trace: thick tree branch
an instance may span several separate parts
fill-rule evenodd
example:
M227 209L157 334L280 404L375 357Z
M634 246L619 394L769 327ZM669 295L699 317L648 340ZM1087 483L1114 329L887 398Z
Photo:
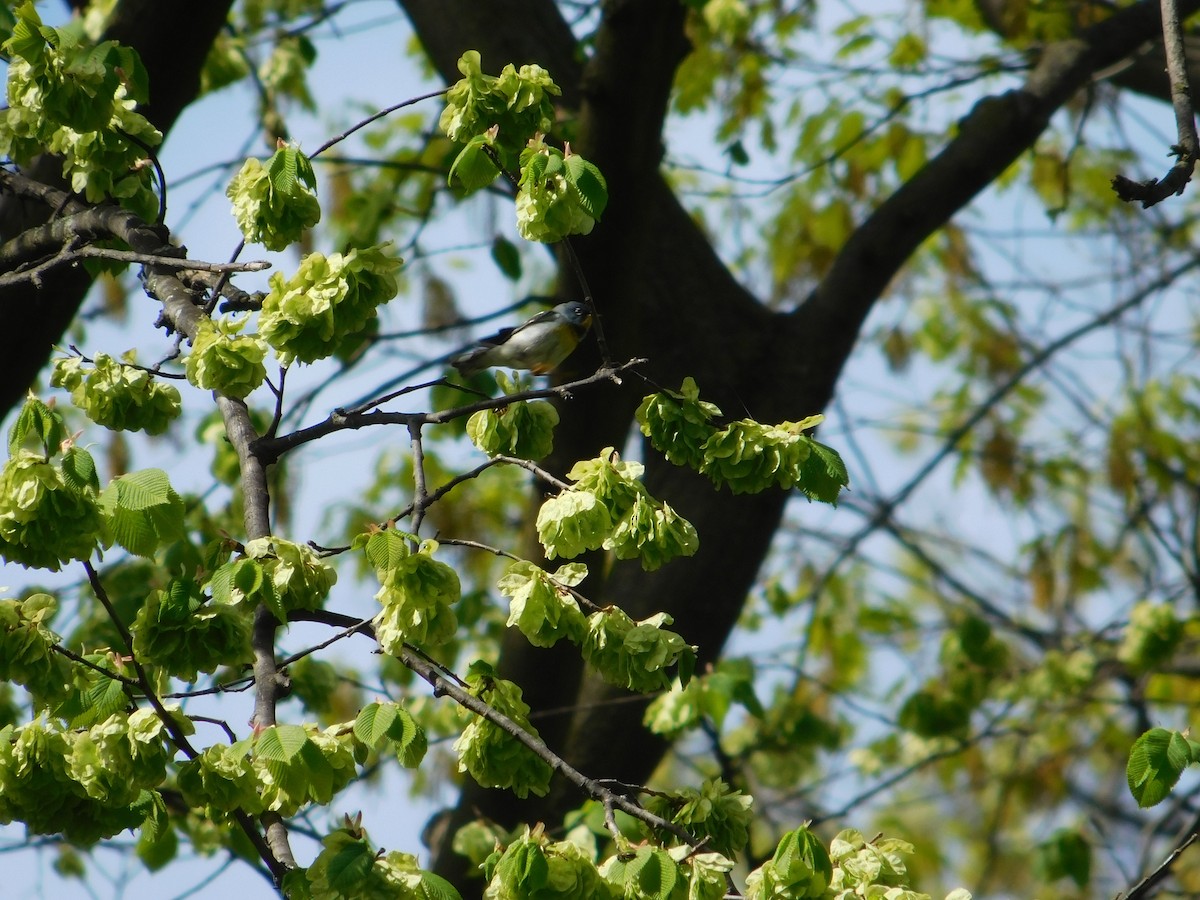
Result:
M68 216L92 216L98 233L108 234L128 244L134 251L156 259L184 255L184 249L170 246L165 228L149 226L129 211L114 206L88 207L64 193L0 169L0 190L34 196L63 210ZM257 438L245 402L218 394L217 403L223 417L226 434L239 459L246 533L249 540L269 536L270 526L266 463L251 450ZM145 290L162 304L161 322L191 340L207 318L200 295L181 280L179 267L156 262L143 266ZM255 658L255 727L262 728L275 724L275 710L286 684L275 659L275 635L278 624L264 604L256 610L252 641ZM277 879L284 870L296 867L283 820L275 813L265 813L261 818L270 852L265 860Z
M135 254L154 261L144 264L145 291L163 303L163 321L172 329L191 337L206 314L196 302L195 292L181 281L181 269L186 268L185 249L171 245L165 227L148 225L135 214L118 206L89 206L63 191L0 167L0 193L25 198L33 198L61 212L71 224L63 226L63 238L82 239L83 235L111 237L126 243ZM49 285L57 273L52 271L44 277L43 283ZM57 221L45 227L55 230ZM0 291L0 298L8 295ZM0 333L0 345L4 338Z
M477 0L398 0L398 4L409 18L426 53L447 84L453 84L459 77L456 61L466 49L481 50L485 71L498 71L505 63L537 63L550 71L563 90L563 99L568 108L578 107L581 68L573 35L555 3L550 0L509 0L490 9L481 9Z
M1170 85L1161 76L1168 66L1162 43L1147 41L1129 51L1127 55L1110 65L1097 70L1094 77L1096 81L1103 81L1123 90L1129 91L1167 103L1171 102ZM975 5L987 27L1006 40L1021 41L1023 24L1028 7L1010 0L975 0ZM1186 34L1183 38L1187 61L1187 80L1192 87L1200 86L1200 35ZM1077 25L1082 18L1096 15L1097 5L1081 4L1070 9L1077 14Z
M226 434L239 459L240 479L244 500L244 522L248 540L270 536L269 495L265 462L253 452L252 446L258 438L244 401L217 394L217 402L223 418ZM265 604L260 604L255 613L251 644L254 656L255 695L253 721L256 730L276 725L276 709L288 686L287 676L280 671L275 652L275 637L280 624ZM297 864L291 851L286 824L278 814L267 811L260 818L266 833L266 840L275 858L286 868L295 868ZM199 309L193 304L190 309Z
M59 218L24 232L0 247L0 289L26 282L36 285L42 282L47 272L56 267L75 264L87 258L105 259L163 268L201 272L234 272L261 271L271 266L263 261L244 263L213 263L186 259L179 256L134 252L95 246L87 242L112 236L105 221L105 215L93 207L65 218ZM166 247L165 251L178 254L178 248Z
M103 39L115 39L138 50L147 71L151 93L150 102L139 109L157 129L167 135L182 110L198 95L202 65L217 34L224 24L233 0L218 0L197 4L164 3L159 0L119 0L112 12ZM0 358L5 359L6 377L0 384L0 415L19 402L75 316L93 280L84 267L63 266L46 275L38 285L29 281L0 288ZM46 222L50 211L42 205L18 198L0 196L0 242ZM39 158L27 173L34 180L61 187L61 161L49 156Z
M1154 38L1160 25L1156 4L1138 3L1073 39L1044 48L1022 88L978 103L948 146L861 225L842 251L826 279L793 314L770 314L734 280L658 173L661 124L676 63L684 49L680 4L666 0L607 3L582 82L571 81L578 71L576 42L566 34L522 31L524 24L559 20L552 3L524 2L520 16L484 5L403 1L429 55L448 83L459 78L453 63L465 48L480 49L486 65L535 60L547 66L564 89L565 105L580 110L576 148L604 171L614 189L603 225L575 244L617 357L646 356L651 379L673 388L685 374L695 376L704 394L726 409L772 421L819 412L827 403L869 310L918 246L982 191L1037 140L1054 112L1099 74L1117 65ZM695 523L703 541L721 540L720 554L700 554L649 574L618 562L605 582L597 564L584 589L598 602L619 602L634 616L648 603L673 614L683 635L712 659L729 633L781 515L787 496L777 491L749 498L715 493L705 481L648 455L647 486ZM515 635L505 643L500 671L526 688L526 699L536 709L580 707L570 721L547 722L547 732L575 767L590 772L598 761L625 780L640 782L656 764L665 745L639 728L640 705L608 703L621 692L591 682L579 693L579 662L568 653L531 649ZM624 442L639 394L632 386L619 399L582 397L565 409L549 471L562 471L572 461ZM534 817L555 822L570 799L564 793L516 812L511 799L468 786L448 831L480 811L501 821ZM570 362L585 369L596 364L594 348L583 348ZM456 864L445 847L435 867L452 874ZM627 735L618 745L594 740L597 733ZM564 268L560 293L569 293L573 278ZM1184 16L1200 6L1200 0L1189 0L1180 7ZM542 677L549 666L559 677Z
M1115 63L1158 34L1161 26L1158 5L1143 0L1082 33L1079 37L1046 46L1022 88L981 100L960 124L959 134L933 159L880 206L851 236L825 279L798 312L829 341L827 362L841 368L866 316L887 285L920 244L974 198L1037 141L1055 111L1089 83L1096 72ZM1179 9L1184 16L1200 9L1200 0L1184 0Z

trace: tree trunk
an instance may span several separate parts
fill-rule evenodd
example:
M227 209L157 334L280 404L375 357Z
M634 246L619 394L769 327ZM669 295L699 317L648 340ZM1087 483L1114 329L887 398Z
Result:
M454 63L465 49L480 50L487 70L536 60L546 66L562 87L565 104L579 114L579 133L571 146L606 172L612 198L601 225L575 245L616 360L649 357L645 371L655 384L674 389L687 374L728 414L773 422L811 415L826 407L870 309L911 253L1036 141L1053 113L1100 71L1133 53L1159 33L1158 4L1139 3L1071 40L1044 48L1022 89L984 100L964 120L958 136L857 229L820 285L791 312L771 313L737 283L659 174L662 127L676 66L686 52L683 5L676 0L622 0L606 3L592 54L582 69L576 63L580 50L551 0L522 0L519 10L461 0L400 0L430 57L449 84L459 78ZM716 659L744 604L780 520L786 497L781 491L737 497L669 464L647 453L647 488L697 525L704 551L645 574L635 562L589 562L593 572L582 589L594 602L618 604L636 618L666 610L686 639L699 645L702 663ZM661 761L666 745L640 726L645 703L582 672L577 652L533 649L518 635L505 643L501 671L520 683L533 709L574 711L536 721L545 739L577 768L594 776L642 784ZM637 401L653 388L631 375L623 389L591 391L564 405L553 460L558 468L627 442ZM434 869L462 885L464 861L448 848L455 826L481 815L505 824L540 819L553 825L583 799L559 782L546 799L525 801L468 783L435 851ZM562 296L578 297L577 279L566 265L559 270ZM599 362L593 345L572 362L582 370Z

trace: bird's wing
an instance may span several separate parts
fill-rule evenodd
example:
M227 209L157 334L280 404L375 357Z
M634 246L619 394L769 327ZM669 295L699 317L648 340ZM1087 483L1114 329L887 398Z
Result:
M549 321L557 319L559 315L555 309L547 309L536 314L515 328L508 329L502 340L507 340L517 333L531 326Z
M524 326L511 327L502 329L494 334L477 340L473 346L478 346L491 347L500 345L504 343L517 331Z

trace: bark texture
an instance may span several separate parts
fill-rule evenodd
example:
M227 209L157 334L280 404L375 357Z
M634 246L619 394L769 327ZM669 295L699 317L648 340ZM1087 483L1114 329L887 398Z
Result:
M784 311L771 311L737 283L659 173L663 127L676 68L687 52L685 5L677 0L606 0L589 44L580 44L553 0L399 0L431 60L448 84L459 78L455 63L465 49L480 50L487 70L534 61L549 69L563 89L563 113L577 118L576 148L606 173L613 197L600 228L574 244L600 310L615 360L647 356L646 374L655 384L675 388L687 374L729 414L771 421L801 418L826 407L869 312L913 251L1035 143L1056 110L1100 76L1138 69L1160 39L1158 4L1143 0L1066 40L1039 48L1021 88L982 100L963 120L956 138L860 224L819 286ZM699 556L644 574L635 562L589 561L593 574L583 590L598 603L617 603L635 617L666 610L687 639L701 648L701 662L716 659L736 620L782 516L787 496L779 491L749 497L714 491L707 481L663 462L647 453L647 486L695 524L706 547ZM536 720L548 744L589 776L644 783L661 760L666 746L639 726L645 703L585 675L575 652L531 648L519 635L505 645L501 671L521 684L534 710L559 712ZM145 113L164 134L197 92L201 65L231 3L175 4L152 0L121 0L108 35L138 48L149 71L153 95ZM0 291L0 352L9 368L0 390L5 410L18 402L77 311L90 282L82 269L55 271L41 283ZM553 469L628 443L634 408L648 386L631 376L621 390L588 392L563 406ZM525 819L555 823L583 798L557 784L548 797L525 801L467 784L436 848L434 868L465 888L463 861L448 849L454 826L480 814L506 824ZM0 195L0 241L44 222L45 210ZM594 343L573 362L577 372L597 364ZM561 294L578 297L574 274L563 266ZM34 176L53 181L53 160L34 166ZM1200 0L1184 0L1181 14L1196 12Z
M492 66L538 60L564 88L564 103L578 118L579 133L573 146L607 173L612 196L601 227L575 243L616 359L649 357L648 374L658 384L674 388L688 374L728 413L772 421L801 418L825 408L871 308L913 251L1036 142L1054 112L1099 74L1145 57L1145 45L1160 39L1158 4L1140 2L1068 41L1042 47L1022 88L982 100L963 121L959 135L858 227L824 280L789 312L771 312L736 282L660 175L662 128L675 69L687 51L683 5L674 0L613 0L606 4L587 59L551 0L520 0L519 11L462 0L400 0L431 59L449 83L458 78L454 63L465 49L477 49ZM786 498L780 491L747 498L714 491L707 481L662 462L652 452L648 457L647 486L697 525L705 552L648 574L627 561L604 568L596 559L584 591L597 602L619 604L635 617L666 610L686 639L700 646L702 663L716 658L733 627L779 523ZM505 645L501 671L521 684L533 709L559 711L536 722L549 744L588 775L642 784L659 764L667 746L640 727L645 704L583 673L576 653L533 649L518 637ZM631 379L622 392L603 391L577 397L563 409L554 459L559 468L608 446L623 447L631 431L633 410L647 386ZM434 868L465 887L463 863L447 845L456 825L481 815L505 824L540 819L552 824L583 799L558 784L548 797L525 802L468 783L435 851ZM563 296L578 296L574 276L565 265L560 276ZM582 370L598 361L581 353L575 364Z
M121 0L115 8L104 38L117 40L138 50L149 75L150 102L139 110L166 136L185 107L197 98L202 65L220 28L224 25L232 0L187 4L147 0ZM0 416L22 401L27 390L76 315L93 280L86 270L82 266L56 268L37 284L24 283L0 290L0 358L5 360L6 374L0 381ZM46 221L49 212L43 204L0 194L0 244ZM41 156L27 171L31 178L63 187L60 160Z

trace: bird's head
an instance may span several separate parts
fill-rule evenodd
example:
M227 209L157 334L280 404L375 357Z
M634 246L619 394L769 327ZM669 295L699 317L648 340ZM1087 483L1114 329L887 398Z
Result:
M591 311L587 304L577 301L570 301L557 306L556 311L571 325L581 331L585 331L590 327L592 320Z

